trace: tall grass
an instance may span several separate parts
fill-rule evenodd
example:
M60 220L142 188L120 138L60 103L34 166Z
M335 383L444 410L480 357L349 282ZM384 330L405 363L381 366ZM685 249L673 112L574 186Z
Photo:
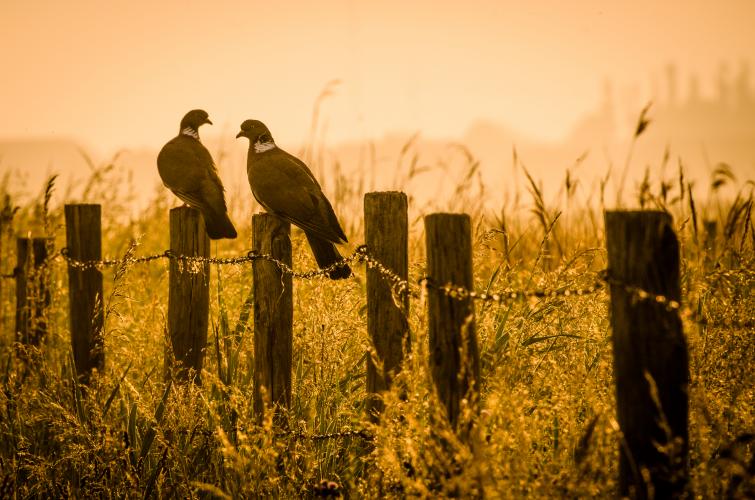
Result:
M275 426L271 412L258 423L251 402L253 364L250 267L214 268L210 336L201 387L165 384L162 361L166 347L167 264L157 263L106 270L106 368L85 388L76 379L70 353L65 267L54 265L49 335L40 350L38 366L27 373L15 355L11 295L7 282L1 290L3 320L0 340L0 493L12 497L79 497L238 498L268 496L293 497L338 494L350 497L615 497L619 434L616 420L606 293L588 297L560 297L475 307L482 363L482 408L479 417L467 412L461 417L474 424L470 446L459 441L446 422L432 384L429 366L424 301L413 300L408 314L412 349L392 390L384 395L386 410L378 426L365 417L365 355L371 345L366 332L364 271L344 283L321 279L295 282L294 369L291 408ZM468 211L474 219L474 276L477 289L574 287L590 284L606 263L600 211L607 179L599 181L600 201L590 192L579 202L575 185L587 186L589 180L574 176L580 160L568 171L557 199L549 201L517 155L513 164L527 178L527 191L509 199L494 213L486 209L477 159L463 147L451 148L447 164L425 165L408 141L397 160L394 187L411 191L414 180L434 169L455 175L453 197L412 208L410 275L415 282L425 270L420 215L438 209ZM737 196L729 200L720 195L722 187L738 183L723 167L712 174L708 199L694 200L682 167L672 178L647 176L635 192L636 205L672 212L682 248L682 280L685 305L715 320L752 319L755 253L752 181L740 182ZM753 494L753 445L755 382L753 329L700 325L687 318L684 325L691 352L690 413L692 489L702 498ZM106 166L94 166L82 199L103 203L105 256L160 253L169 245L164 232L170 198L161 192L143 213L131 216L129 195L115 188L123 182L122 174ZM14 194L3 189L2 271L12 268L11 229L24 234L28 229L54 237L56 249L65 246L61 207L50 202L50 183L37 200L15 209ZM371 174L347 175L334 163L314 168L331 174L325 184L354 244L362 240L361 196ZM237 255L247 251L250 228L242 222L239 238L213 247L218 255ZM315 267L302 233L293 231L294 268ZM351 435L312 441L307 435L336 433L348 429L368 429L374 441ZM715 220L718 231L706 239L698 236L700 224ZM228 205L249 211L250 203L233 199ZM323 156L307 150L312 162ZM321 487L323 479L338 486Z

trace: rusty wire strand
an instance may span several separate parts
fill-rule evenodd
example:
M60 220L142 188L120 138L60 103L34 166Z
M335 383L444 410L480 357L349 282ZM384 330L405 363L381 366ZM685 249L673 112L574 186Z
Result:
M321 441L336 439L353 438L357 438L369 441L374 440L374 436L365 429L358 430L346 430L337 432L322 434L307 434L302 432L286 431L278 432L274 435L279 438L290 438L302 440Z
M167 250L162 253L140 257L133 257L121 259L91 260L82 261L70 257L68 249L64 247L54 258L60 255L70 267L82 271L93 269L102 269L108 267L127 266L165 259L176 261L188 267L189 272L199 272L198 266L204 264L227 265L239 265L260 260L272 263L278 267L283 274L299 279L312 279L319 276L326 276L332 271L359 259L360 251L358 250L348 257L325 268L301 272L294 271L289 265L269 254L262 254L251 249L246 255L233 257L209 257L180 255L171 250Z
M180 267L186 266L189 272L200 272L200 264L239 265L260 260L272 263L285 275L305 280L328 276L332 271L354 262L364 263L367 268L374 269L389 285L392 291L399 296L408 295L417 299L429 290L436 290L451 298L458 300L466 299L501 304L534 298L543 299L562 297L581 297L607 290L607 285L621 287L637 301L657 303L669 312L677 311L681 317L705 326L720 326L749 328L755 325L755 320L736 320L728 317L715 321L682 305L679 301L622 282L610 276L607 270L600 271L592 284L584 287L572 288L564 287L552 289L505 289L495 293L480 292L449 283L442 285L437 284L429 277L422 277L416 285L403 278L369 253L366 245L360 245L351 255L325 268L299 272L295 271L287 264L269 254L262 254L252 250L243 256L221 258L178 255L171 250L149 256L114 259L81 261L71 258L66 247L49 259L62 257L70 267L78 270L101 269L106 267L125 266L166 259L179 262ZM755 271L747 268L714 271L705 276L718 278L736 276L755 277ZM12 278L14 275L2 275L2 278Z
M345 429L345 430L321 434L312 434L299 431L284 430L275 432L273 435L277 438L290 438L300 440L317 441L321 441L350 438L358 438L367 441L373 441L376 437L366 429ZM190 430L183 429L178 432L183 435L194 434L200 434L208 437L214 435L217 431L207 429L201 430ZM247 429L241 428L233 429L234 432L255 433L265 429L261 428Z
M451 284L441 285L434 284L431 278L427 277L421 279L420 281L425 288L437 290L452 298L460 300L469 299L487 302L501 303L532 298L549 298L591 295L605 289L604 283L600 281L595 281L592 285L580 288L558 288L550 290L540 289L525 290L507 289L495 293L479 292Z

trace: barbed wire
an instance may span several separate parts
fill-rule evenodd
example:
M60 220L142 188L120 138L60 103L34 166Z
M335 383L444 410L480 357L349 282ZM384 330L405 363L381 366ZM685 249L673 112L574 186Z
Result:
M534 298L543 299L561 297L582 297L606 290L608 285L620 286L637 301L655 303L670 312L677 311L682 319L689 319L702 326L717 327L752 328L755 324L755 319L742 320L726 317L714 321L702 314L694 311L688 307L683 307L680 302L660 294L655 294L636 286L627 284L610 276L608 270L603 270L597 273L597 280L590 285L579 288L562 287L550 290L541 289L523 290L509 289L494 293L480 292L451 284L436 285L430 277L420 278L420 288L425 290L436 290L451 298L458 300L472 299L476 301L491 302L500 304L513 301ZM364 260L372 267L378 270L391 285L396 293L407 293L413 296L420 296L408 282L366 253ZM724 271L729 276L738 275L755 276L753 272L747 269Z
M223 265L239 265L260 260L269 262L277 266L282 273L298 279L312 279L319 276L327 276L330 272L343 267L354 261L359 259L361 254L359 249L349 256L325 268L318 269L302 272L295 271L286 263L269 254L260 253L254 250L248 251L246 255L233 257L216 257L190 256L178 254L171 250L167 250L161 253L140 257L131 257L120 259L92 260L80 260L70 257L68 248L64 248L58 253L69 266L77 270L84 271L92 269L101 269L109 267L127 266L165 259L179 262L187 267L190 272L200 272L200 265L206 264Z
M180 261L187 263L195 263L202 264L206 263L215 264L241 264L255 260L250 256L254 251L250 251L247 255L241 257L221 258L180 255L171 250L166 250L162 253L139 257L129 257L121 259L89 260L79 260L71 257L68 248L63 248L59 253L53 257L61 256L68 266L81 271L96 269L100 270L107 267L129 266L164 259Z
M373 441L376 437L366 429L346 429L330 433L316 434L306 433L301 431L281 430L274 432L273 436L280 439L285 438L317 442L322 441L351 438L356 438L368 441ZM208 437L213 435L218 431L209 429L195 430L190 431L186 429L183 429L178 432L183 435L194 434L200 434ZM234 432L257 433L265 429L260 427L252 429L237 428L232 430Z
M477 292L466 288L449 284L442 286L433 285L429 278L423 278L426 287L437 290L452 298L459 300L469 299L500 303L507 301L520 300L530 298L550 298L589 295L606 289L606 284L613 285L621 288L639 302L651 302L659 305L669 312L677 312L682 319L688 319L703 326L718 327L751 328L755 326L755 319L741 320L729 317L725 317L714 321L702 314L682 305L680 301L672 299L660 294L653 293L636 286L627 284L610 276L608 270L604 270L597 273L601 281L597 281L591 286L583 288L563 288L551 290L516 290L508 292L496 293Z
M591 285L580 288L573 288L563 287L550 290L540 289L524 290L508 289L498 292L491 293L487 292L480 292L449 284L440 286L433 283L432 278L426 277L420 280L423 285L427 288L437 290L452 298L463 300L468 298L474 300L486 302L503 303L511 301L522 300L532 298L548 298L578 296L590 295L605 289L604 283L600 281L596 281Z
M680 301L670 298L660 294L655 294L637 286L628 284L611 276L608 270L601 271L603 281L611 285L621 288L626 292L632 295L634 299L644 302L653 302L663 307L669 312L681 310L681 305Z
M606 283L622 288L626 292L630 294L634 300L642 302L649 302L657 304L669 312L674 312L678 313L681 319L687 319L703 326L714 327L718 327L722 326L740 328L752 328L755 324L755 320L740 320L728 317L713 321L702 313L695 311L688 307L683 306L681 302L677 300L669 298L663 295L653 293L636 286L627 284L617 279L611 277L607 271L604 271L604 279Z
M399 296L408 295L416 297L420 295L419 290L413 287L409 281L387 267L379 260L369 254L366 245L361 245L356 249L360 256L359 260L364 263L368 268L376 270L389 285L394 292Z
M364 428L359 430L345 430L331 433L321 434L309 434L301 432L287 431L276 432L275 436L279 438L288 438L313 441L321 441L337 439L354 438L358 438L367 441L372 441L376 438Z
M545 299L560 297L582 297L605 291L608 285L621 287L636 300L656 303L670 312L677 311L681 317L705 326L752 327L755 323L753 319L743 321L727 317L714 321L700 313L683 306L679 301L630 285L610 276L608 270L599 271L591 284L581 287L562 287L551 289L516 289L510 288L495 292L480 292L449 283L439 285L430 277L422 277L416 286L389 268L369 253L366 245L359 245L351 255L325 268L306 271L296 271L289 265L271 255L251 250L245 255L232 257L212 257L180 255L171 250L156 254L139 257L128 257L120 259L90 260L79 260L71 257L68 248L64 248L49 258L54 260L60 257L71 267L78 270L101 269L108 267L129 266L164 259L178 262L190 272L200 272L203 264L226 265L239 265L260 260L272 263L285 275L305 280L328 276L331 272L354 262L364 263L368 268L376 270L398 296L408 295L418 299L429 290L436 290L453 299L478 301L501 304L534 298ZM728 278L736 276L755 277L755 271L747 268L718 270L706 274L706 278ZM16 278L16 272L0 276L6 278Z
M551 298L561 296L582 296L595 293L605 288L604 282L596 280L592 285L579 288L562 287L552 290L536 289L528 290L506 289L496 293L480 292L451 284L438 285L429 277L424 277L419 280L419 286L415 287L407 280L388 268L377 259L367 253L366 246L362 245L358 250L362 252L361 261L365 262L367 266L376 270L390 285L394 292L401 296L407 294L414 297L419 297L422 291L432 289L437 290L454 299L462 300L467 298L487 302L502 303L531 298Z

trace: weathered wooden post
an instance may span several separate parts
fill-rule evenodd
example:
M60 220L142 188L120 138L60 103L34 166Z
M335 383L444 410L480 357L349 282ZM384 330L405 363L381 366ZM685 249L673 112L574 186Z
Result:
M620 454L620 493L638 498L648 498L652 491L655 498L676 498L684 495L688 482L688 351L678 311L680 296L680 274L679 247L669 214L658 211L612 211L605 214L606 239L610 279L611 319L618 420L623 436ZM638 297L637 288L650 293L650 298ZM656 297L661 296L675 302L671 304Z
M6 304L10 303L9 297L6 301L6 290L4 286L4 279L12 277L6 275L5 244L6 236L9 240L13 230L13 219L18 208L13 206L9 195L5 193L0 210L0 276L0 305L0 331L4 331L6 315Z
M206 262L194 262L180 257L210 257L210 241L207 235L201 214L195 209L184 206L170 209L170 249L173 256L170 261L169 272L168 333L172 352L166 353L166 375L180 382L192 381L200 385L208 333L210 264Z
M104 317L103 300L103 278L100 270L92 266L82 269L77 266L68 264L70 317L73 354L78 376L86 383L93 369L101 370L104 366L104 343L102 335ZM94 204L67 204L64 209L65 213L68 257L78 261L98 261L102 259L101 240L101 206Z
M53 239L40 237L33 238L19 237L17 241L17 265L15 270L16 288L16 341L24 345L39 346L47 333L47 324L46 311L50 304L51 295L48 285L48 273L47 262L48 247Z
M461 408L462 399L466 399L472 408L476 407L479 396L479 383L480 361L474 321L474 304L470 298L453 297L435 288L449 284L469 290L473 290L471 226L469 216L464 214L432 214L425 217L427 264L427 273L432 285L428 293L429 332L430 362L434 381L441 400L446 407L448 417L453 426L457 426Z
M382 400L376 395L389 389L393 377L400 369L404 354L404 346L409 347L407 314L409 310L409 296L405 295L399 298L400 308L394 300L391 285L378 270L367 266L367 326L379 362L377 366L371 356L367 361L367 391L371 396L367 402L367 411L375 420L383 408ZM408 231L407 196L400 192L375 192L366 194L364 198L365 241L369 254L405 281L408 277Z
M275 263L265 260L254 260L253 266L254 322L254 373L253 406L257 418L262 418L267 404L288 409L291 399L293 324L293 308L292 275L283 273ZM289 266L292 266L292 250L290 236L290 224L271 214L257 214L252 217L252 229L253 249L260 254L267 254Z

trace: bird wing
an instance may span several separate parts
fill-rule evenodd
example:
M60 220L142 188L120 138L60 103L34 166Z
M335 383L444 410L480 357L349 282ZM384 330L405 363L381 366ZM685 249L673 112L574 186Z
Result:
M254 196L265 209L322 238L335 243L343 243L347 240L330 203L307 166L297 158L278 148L269 152L255 155L251 152L248 162L248 172L250 185Z
M218 213L223 213L227 210L224 194L224 189L209 151L198 141L189 137L179 135L165 145L159 154L157 160L159 172L164 184L184 202L202 211L209 210Z

